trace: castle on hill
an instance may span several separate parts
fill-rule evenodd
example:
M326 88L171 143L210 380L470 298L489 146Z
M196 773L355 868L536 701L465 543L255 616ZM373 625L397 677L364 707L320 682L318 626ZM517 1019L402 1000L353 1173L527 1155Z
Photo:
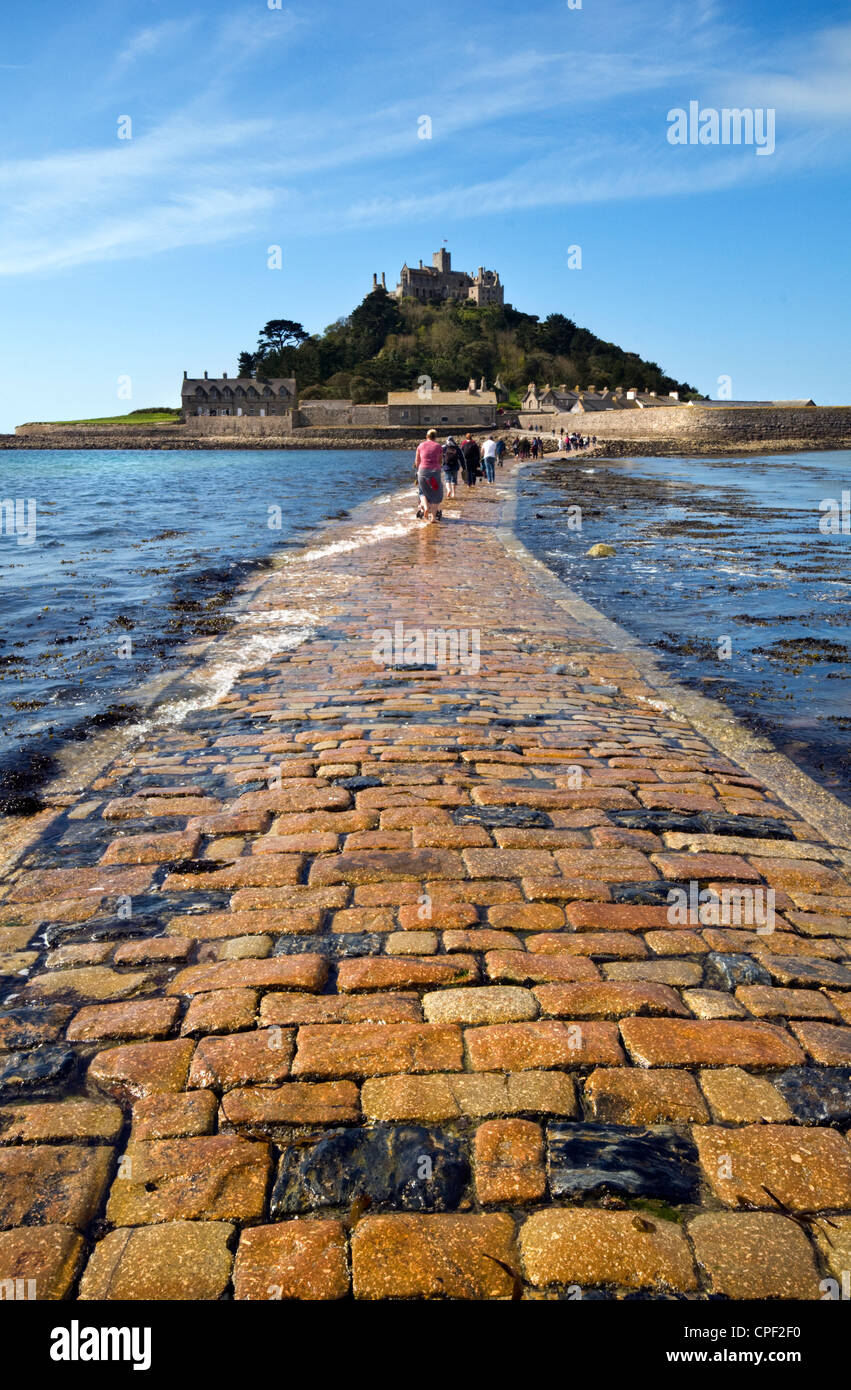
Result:
M424 303L438 303L450 300L466 301L478 305L491 304L504 305L504 289L497 272L479 267L476 275L451 269L451 252L443 248L433 254L431 266L424 266L420 259L418 269L403 265L396 288L388 293L396 299L413 298ZM373 274L373 289L379 288L378 276ZM385 273L381 273L381 287L386 288Z

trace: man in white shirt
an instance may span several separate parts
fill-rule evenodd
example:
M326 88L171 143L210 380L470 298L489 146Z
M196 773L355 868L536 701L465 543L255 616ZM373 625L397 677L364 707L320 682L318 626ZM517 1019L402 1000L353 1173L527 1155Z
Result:
M497 449L495 440L489 435L483 442L481 448L482 462L485 470L487 481L493 483L495 479L495 469Z

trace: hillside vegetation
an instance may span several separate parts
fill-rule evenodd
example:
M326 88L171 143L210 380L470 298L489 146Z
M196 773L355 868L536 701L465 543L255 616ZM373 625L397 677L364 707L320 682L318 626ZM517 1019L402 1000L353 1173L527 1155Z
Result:
M678 389L682 399L699 395L696 389L665 374L660 366L599 338L560 313L550 314L543 320L509 306L477 306L457 301L431 306L409 298L397 303L382 287L371 291L350 315L331 324L321 335L309 336L300 324L289 320L271 320L261 331L256 350L240 353L238 371L241 376L296 377L300 398L349 398L358 403L384 402L388 390L416 390L420 376L426 376L443 390L463 389L471 378L484 379L490 387L498 375L514 400L522 395L528 382L604 387L620 387L665 393Z

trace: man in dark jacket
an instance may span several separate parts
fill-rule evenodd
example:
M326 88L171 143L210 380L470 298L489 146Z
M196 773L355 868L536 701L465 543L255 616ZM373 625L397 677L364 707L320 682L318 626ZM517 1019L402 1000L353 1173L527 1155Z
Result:
M461 449L464 460L464 475L465 483L470 487L474 486L480 467L480 450L478 445L468 432L462 442Z

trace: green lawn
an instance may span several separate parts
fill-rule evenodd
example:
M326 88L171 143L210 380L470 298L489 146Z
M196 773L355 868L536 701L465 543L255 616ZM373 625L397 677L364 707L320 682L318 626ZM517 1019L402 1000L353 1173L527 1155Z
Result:
M167 408L152 408L137 410L120 416L79 419L51 423L73 425L145 425L165 423L177 423L180 418L180 410Z

